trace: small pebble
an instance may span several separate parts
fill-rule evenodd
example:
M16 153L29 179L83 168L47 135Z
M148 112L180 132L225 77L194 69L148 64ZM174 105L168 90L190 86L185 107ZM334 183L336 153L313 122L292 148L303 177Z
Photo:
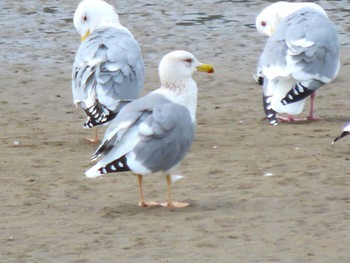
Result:
M265 172L263 176L268 177L275 175L274 174L270 172L266 172L266 174Z

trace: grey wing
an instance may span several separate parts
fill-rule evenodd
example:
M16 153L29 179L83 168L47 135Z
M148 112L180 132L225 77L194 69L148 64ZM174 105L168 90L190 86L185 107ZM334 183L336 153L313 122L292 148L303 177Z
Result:
M144 67L140 48L138 44L131 34L122 29L110 28L103 28L93 33L90 37L83 42L79 48L74 63L72 77L72 87L74 103L79 104L85 109L89 117L94 118L95 116L89 116L87 109L93 112L95 108L101 109L102 114L107 109L112 112L119 109L119 100L129 100L138 98L143 87L144 73Z
M328 83L334 79L337 75L339 70L339 43L336 30L332 22L323 15L308 8L304 8L283 20L275 32L268 41L265 48L262 60L263 68L263 73L268 79L273 79L279 76L294 76L292 77L310 87L310 82L321 83L319 82ZM320 86L311 87L316 89Z
M159 105L170 102L162 96L158 94L150 93L149 94L141 98L135 100L126 105L114 119L110 122L109 126L106 131L103 139L101 144L94 154L93 153L92 160L97 158L102 154L106 155L112 148L121 148L120 143L126 140L129 141L138 141L139 131L139 125L152 114L153 109L154 105ZM124 154L130 151L130 148L121 149L121 152Z
M152 114L147 117L139 127L139 133L140 141L132 151L127 155L129 167L137 171L138 167L136 166L141 166L152 172L163 171L167 171L179 163L184 157L188 151L192 143L195 132L195 124L192 120L188 109L181 105L170 102L154 107Z

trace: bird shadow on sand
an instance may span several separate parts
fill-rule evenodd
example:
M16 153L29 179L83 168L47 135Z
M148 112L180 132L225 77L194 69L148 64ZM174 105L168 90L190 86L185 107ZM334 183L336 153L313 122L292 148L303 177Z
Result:
M203 203L196 201L187 199L189 200L182 200L182 201L191 203L188 207L182 208L174 208L158 206L150 207L141 207L134 203L127 204L125 203L114 206L106 206L100 209L101 216L105 218L109 218L111 219L120 217L131 216L143 215L147 214L151 214L155 216L160 215L164 215L170 213L174 213L189 214L201 212L206 211L214 211L219 210L234 209L234 206L241 206L237 203L228 201L226 202L215 202Z

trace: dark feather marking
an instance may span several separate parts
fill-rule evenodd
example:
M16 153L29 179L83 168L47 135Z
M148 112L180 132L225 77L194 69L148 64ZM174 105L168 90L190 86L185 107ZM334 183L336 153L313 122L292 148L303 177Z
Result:
M271 125L277 125L277 112L273 110L271 106L271 102L272 96L267 96L263 95L263 104L264 110L268 120Z
M98 171L102 174L117 172L130 171L130 169L128 165L127 164L127 160L125 155L118 159L113 161L105 166L98 169Z
M117 114L98 102L97 100L96 103L92 106L84 110L88 117L84 125L84 128L88 129L101 124L111 121Z
M297 102L303 99L304 99L313 93L313 90L310 89L304 86L300 83L298 82L286 95L281 101L282 104L285 105L295 102Z

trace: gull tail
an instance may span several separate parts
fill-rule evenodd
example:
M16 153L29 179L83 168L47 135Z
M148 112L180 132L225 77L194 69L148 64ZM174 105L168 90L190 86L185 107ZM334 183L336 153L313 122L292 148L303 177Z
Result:
M105 164L104 165L103 160L102 160L95 164L95 165L85 172L85 175L89 178L95 178L103 175L109 173L122 172L126 171L130 171L130 169L128 165L127 164L127 160L125 155L123 155L123 156L109 163Z
M282 104L285 105L303 100L304 99L313 93L314 90L312 90L304 86L299 82L297 82L295 86L291 89L281 101Z

